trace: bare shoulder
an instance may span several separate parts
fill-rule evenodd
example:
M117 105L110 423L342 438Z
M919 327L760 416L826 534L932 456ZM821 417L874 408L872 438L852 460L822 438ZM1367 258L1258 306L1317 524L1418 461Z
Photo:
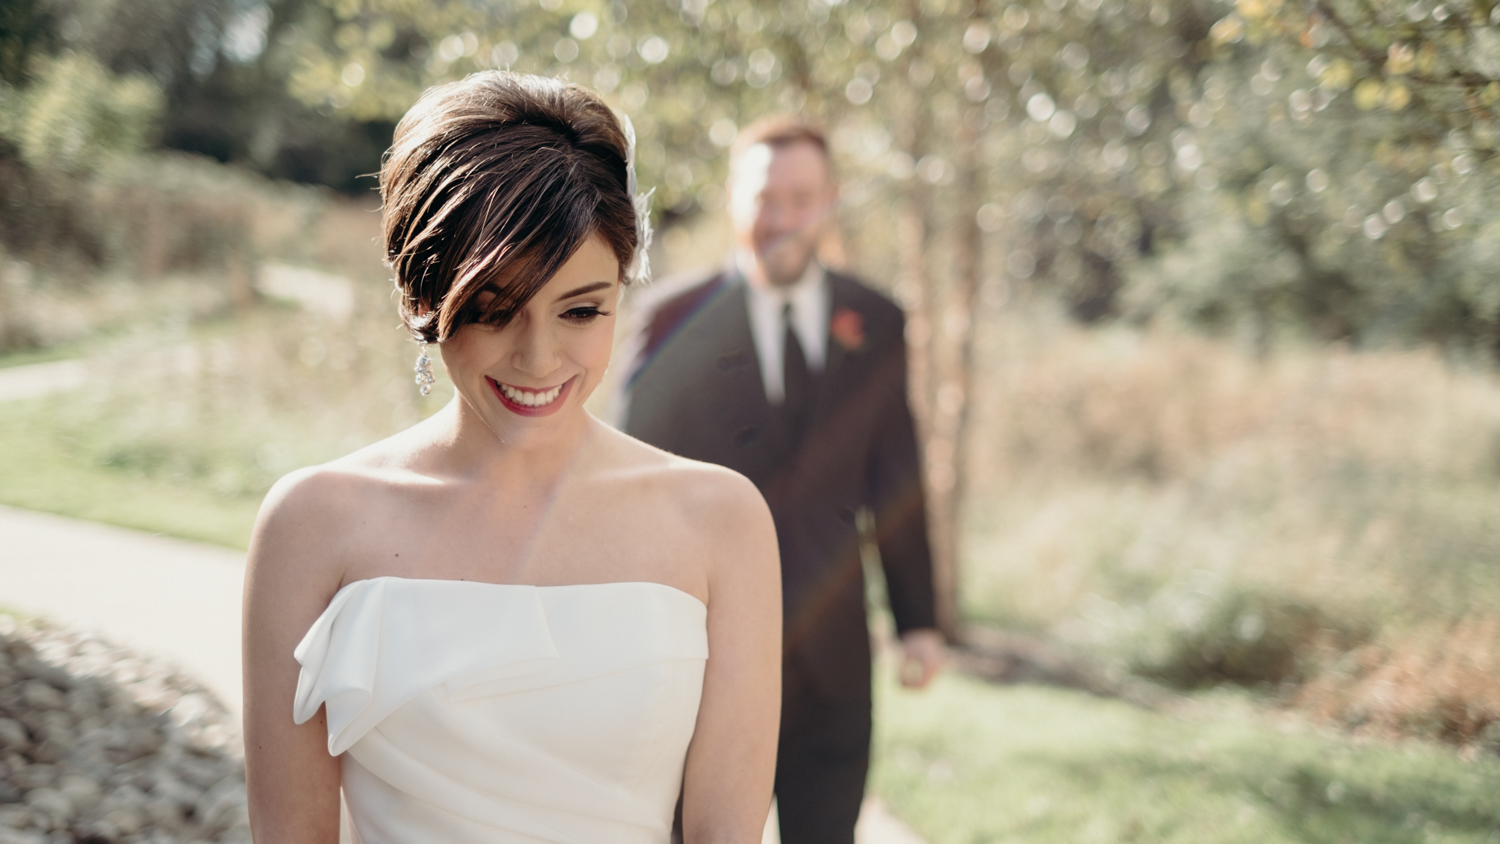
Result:
M252 566L281 565L326 567L340 576L338 561L351 551L354 540L367 534L371 515L390 511L394 494L402 485L401 477L409 473L396 458L397 450L383 442L330 462L297 470L277 480L262 502L252 539L250 559Z
M707 525L728 522L743 525L748 518L752 523L762 521L770 525L769 510L761 493L748 478L728 468L679 457L671 456L666 469L681 488L686 506Z
M730 469L668 454L659 470L682 525L682 546L698 561L707 579L710 608L726 606L725 599L739 605L754 606L749 596L779 594L780 570L777 536L771 513L761 493L748 478Z
M634 521L652 524L657 548L669 548L700 565L710 584L727 575L731 579L748 578L769 583L779 578L776 532L767 503L755 485L745 476L721 466L680 457L616 432L620 468L625 468L630 499L634 502Z
M310 561L332 561L335 546L362 484L356 474L322 465L296 470L277 481L262 502L252 538L249 560L253 570L263 570L269 567L303 567Z
M293 530L307 524L337 524L339 514L356 506L358 499L367 495L371 479L363 467L335 461L330 463L306 467L285 475L274 484L262 502L258 522L258 529L277 531Z
M689 521L715 529L728 525L759 524L771 525L769 511L763 497L751 481L737 472L721 466L680 457L617 431L612 431L613 446L621 458L621 463L659 506L665 504L682 513Z

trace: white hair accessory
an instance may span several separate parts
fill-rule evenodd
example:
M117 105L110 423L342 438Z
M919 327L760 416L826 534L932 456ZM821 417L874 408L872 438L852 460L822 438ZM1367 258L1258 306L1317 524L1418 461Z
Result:
M637 179L635 165L636 137L632 122L628 116L621 115L622 128L627 140L627 191L634 207L637 243L632 259L624 274L627 283L644 283L650 280L650 268L648 252L653 234L650 222L650 201L655 189L644 193L638 193Z

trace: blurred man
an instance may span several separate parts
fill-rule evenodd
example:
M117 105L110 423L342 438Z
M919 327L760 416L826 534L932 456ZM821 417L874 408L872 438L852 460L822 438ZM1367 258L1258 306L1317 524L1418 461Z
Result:
M768 120L744 130L732 151L728 194L736 250L724 269L646 304L637 360L628 379L624 430L639 438L680 455L733 468L754 480L770 505L779 534L785 610L782 726L775 786L783 844L851 844L867 777L871 726L870 649L860 548L862 527L873 530L903 651L902 682L923 688L942 666L919 460L908 396L903 314L896 305L852 278L826 269L814 259L818 245L833 224L838 195L824 136L810 125L791 118Z

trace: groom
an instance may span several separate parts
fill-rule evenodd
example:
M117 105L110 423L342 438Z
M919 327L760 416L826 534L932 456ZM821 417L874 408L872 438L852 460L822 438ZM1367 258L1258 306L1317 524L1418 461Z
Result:
M732 149L728 193L736 250L724 269L647 303L634 369L628 377L624 428L630 434L679 455L731 467L755 481L771 508L779 536L784 598L783 710L775 786L783 844L852 844L868 768L871 725L871 659L861 555L862 541L876 544L903 653L902 681L910 687L925 687L941 666L919 457L908 400L903 315L896 305L847 275L825 269L813 259L818 243L833 223L837 197L825 136L809 124L785 117L747 127Z

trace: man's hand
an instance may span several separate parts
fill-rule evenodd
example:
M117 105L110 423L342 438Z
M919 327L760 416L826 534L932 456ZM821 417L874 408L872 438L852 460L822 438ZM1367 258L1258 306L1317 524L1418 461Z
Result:
M933 628L911 629L901 636L902 659L900 669L900 679L903 686L914 689L923 689L937 676L945 661L945 645L941 633Z

